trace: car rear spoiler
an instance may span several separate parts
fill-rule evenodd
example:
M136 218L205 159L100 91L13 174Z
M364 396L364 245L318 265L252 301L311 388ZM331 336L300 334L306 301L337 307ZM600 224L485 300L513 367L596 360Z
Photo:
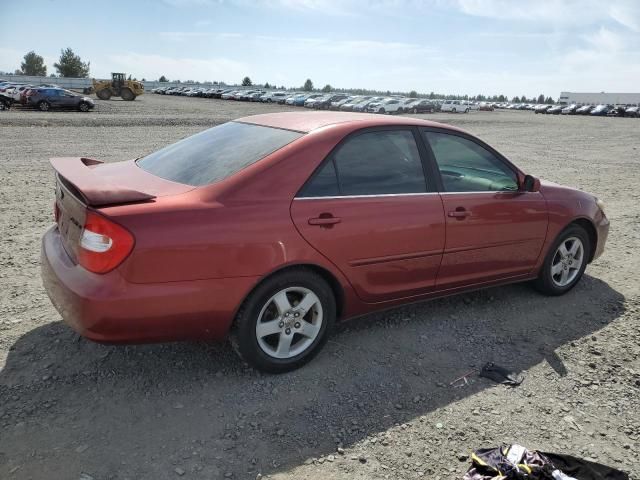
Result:
M96 207L117 204L148 201L153 199L157 196L116 185L110 179L100 175L98 166L105 163L99 160L81 157L60 157L50 159L50 163L59 176L66 182L72 185L82 197L87 205Z

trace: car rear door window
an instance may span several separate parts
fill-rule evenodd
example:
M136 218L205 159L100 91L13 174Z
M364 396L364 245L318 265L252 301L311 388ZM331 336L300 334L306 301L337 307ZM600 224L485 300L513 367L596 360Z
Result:
M423 136L433 151L441 176L445 192L518 191L518 186L516 173L500 159L479 144L460 136L430 131L424 131Z
M258 161L302 136L300 132L237 122L229 122L207 130L162 149L138 160L138 164L143 170L165 179L180 183L196 186L202 186L221 180Z
M421 160L413 134L410 130L385 130L364 133L348 138L306 185L299 196L305 197L314 196L329 196L336 195L336 188L333 182L337 182L337 188L339 196L374 195L418 193L426 192L426 182Z

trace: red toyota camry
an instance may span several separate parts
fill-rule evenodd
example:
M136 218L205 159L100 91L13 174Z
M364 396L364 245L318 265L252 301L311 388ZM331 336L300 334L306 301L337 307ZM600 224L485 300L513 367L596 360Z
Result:
M335 321L398 305L483 287L531 280L537 289L548 295L562 295L578 283L588 263L603 252L609 224L600 201L590 194L537 179L524 173L489 145L457 128L417 119L359 114L319 112L265 114L222 124L139 159L109 164L86 158L57 158L50 160L56 172L55 225L45 233L42 245L42 276L50 298L62 316L77 332L94 341L113 343L232 338L245 361L264 371L283 372L303 365L321 349Z

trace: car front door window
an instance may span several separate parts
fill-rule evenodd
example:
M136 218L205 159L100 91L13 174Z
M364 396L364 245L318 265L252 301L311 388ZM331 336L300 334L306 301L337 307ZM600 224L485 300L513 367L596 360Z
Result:
M518 191L518 184L516 174L506 164L485 148L470 140L456 135L427 131L423 133L433 152L441 175L444 192Z

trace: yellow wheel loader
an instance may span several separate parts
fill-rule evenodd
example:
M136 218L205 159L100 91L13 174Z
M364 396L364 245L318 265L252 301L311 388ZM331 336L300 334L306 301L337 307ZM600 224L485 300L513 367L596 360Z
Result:
M108 100L113 96L120 96L123 100L130 101L135 100L136 97L144 93L144 85L140 82L126 79L126 74L122 73L112 73L112 80L99 80L93 79L93 86L92 88L98 98L102 100Z

